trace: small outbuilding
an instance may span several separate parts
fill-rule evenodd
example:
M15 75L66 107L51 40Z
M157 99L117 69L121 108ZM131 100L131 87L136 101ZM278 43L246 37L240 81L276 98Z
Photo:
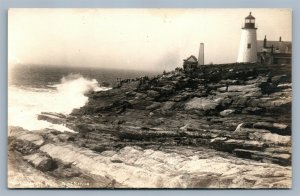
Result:
M184 70L190 69L194 69L197 68L198 62L197 58L193 55L192 55L186 59L182 60L184 61L183 66Z

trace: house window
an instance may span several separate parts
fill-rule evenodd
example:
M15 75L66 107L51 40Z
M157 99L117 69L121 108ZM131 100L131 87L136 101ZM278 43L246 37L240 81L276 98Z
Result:
M247 46L248 49L251 48L251 44L249 42Z

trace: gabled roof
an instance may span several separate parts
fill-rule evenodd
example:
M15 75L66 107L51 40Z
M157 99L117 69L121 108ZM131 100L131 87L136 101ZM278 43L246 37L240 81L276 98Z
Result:
M192 55L183 61L187 62L198 62L196 57L193 55Z
M288 41L271 41L267 40L267 48L271 48L273 44L274 50L279 50L281 54L282 53L291 53L292 49L292 43ZM257 43L257 50L258 52L262 52L264 47L264 41L262 40L258 40Z
M249 15L244 19L254 19L256 18L252 16L250 11Z

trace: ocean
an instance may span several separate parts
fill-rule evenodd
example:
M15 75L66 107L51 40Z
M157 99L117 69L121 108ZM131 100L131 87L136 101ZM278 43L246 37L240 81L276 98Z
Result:
M158 73L151 72L127 70L121 70L79 67L65 67L29 65L23 65L11 69L9 74L8 89L8 126L18 126L31 131L47 128L63 131L73 131L62 125L57 125L44 121L38 120L36 116L42 112L55 112L65 114L71 113L73 109L83 107L88 100L85 94L90 91L102 91L110 89L111 85L121 79L135 78L147 75L150 76L155 75Z

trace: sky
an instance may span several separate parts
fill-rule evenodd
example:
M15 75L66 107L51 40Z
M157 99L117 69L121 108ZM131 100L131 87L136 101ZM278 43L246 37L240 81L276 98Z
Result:
M54 9L14 8L9 10L8 21L8 59L9 67L20 66L27 64L40 65L94 67L105 68L147 70L152 71L169 70L182 66L183 60L191 55L198 56L200 42L204 42L205 54L205 64L214 63L229 63L236 62L237 58L242 25L246 16L251 12L256 19L257 31L257 39L262 40L266 34L269 40L278 40L281 35L283 41L292 41L292 14L290 9L160 9Z

